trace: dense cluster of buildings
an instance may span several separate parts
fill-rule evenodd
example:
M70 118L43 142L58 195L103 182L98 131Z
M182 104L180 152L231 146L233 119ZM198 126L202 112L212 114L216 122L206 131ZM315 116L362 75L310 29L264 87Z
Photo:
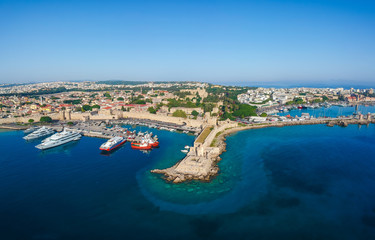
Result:
M183 112L185 118L197 120L201 120L223 115L222 108L225 105L221 99L226 94L222 93L217 94L220 98L212 98L215 94L207 92L209 85L205 83L192 82L138 83L118 83L114 84L110 82L51 82L19 85L0 85L0 119L13 119L13 122L24 122L33 118L37 121L37 116L45 115L62 116L61 119L66 119L65 115L74 113L79 118L80 113L83 119L96 115L112 117L115 111L142 114L153 114L159 116L171 116L176 112ZM373 89L314 88L313 88L252 88L245 93L237 95L238 102L261 107L272 107L293 103L297 99L306 103L312 103L328 101L367 102L375 102ZM217 99L213 102L205 103L211 105L207 111L201 103L211 94L210 99ZM171 100L175 99L185 104L175 105L171 104ZM238 91L244 88L236 88L228 90ZM220 86L209 86L215 88ZM62 88L62 91L55 91ZM186 102L191 105L186 106Z
M169 88L173 87L198 88L203 88L207 86L207 83L189 82L172 82L158 83L150 82L138 84L130 83L129 85L125 80L122 84L120 80L118 84L111 84L107 81L99 82L87 81L82 82L48 82L42 83L20 84L4 84L0 85L0 94L9 94L30 93L42 90L49 90L53 89L64 88L68 90L78 89L91 90L97 90L114 89L143 87L148 88Z
M0 93L0 118L18 118L36 115L47 115L53 113L59 113L63 111L70 112L91 112L101 114L112 114L112 111L143 112L148 113L151 107L157 110L158 114L170 114L177 110L184 110L187 114L191 114L194 109L200 114L204 112L199 108L171 108L167 106L169 102L168 99L177 99L179 98L174 91L167 91L172 87L179 87L183 91L187 91L187 96L192 98L199 96L203 98L208 95L205 90L206 84L202 83L152 83L133 85L118 85L100 84L89 82L71 83L54 82L52 83L43 83L24 85L8 86L4 85L0 90L3 95L2 97ZM61 87L68 89L82 89L91 91L65 91L57 93L38 95L16 94L19 93L26 93L34 91L39 91L43 89L56 89ZM124 87L128 87L131 89L123 90ZM162 90L154 90L153 88L164 89ZM102 88L111 90L102 91ZM10 91L15 94L9 95ZM100 88L98 91L92 89Z
M269 106L281 104L285 104L294 100L298 98L307 103L317 101L331 101L344 100L348 102L375 101L373 89L358 89L328 88L303 88L259 88L252 90L248 90L247 93L241 94L238 95L238 100L242 103L258 106Z

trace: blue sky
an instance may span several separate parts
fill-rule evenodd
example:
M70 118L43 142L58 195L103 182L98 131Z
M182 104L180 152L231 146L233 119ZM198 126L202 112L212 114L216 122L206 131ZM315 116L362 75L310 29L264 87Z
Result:
M111 79L161 81L161 80L176 81L245 82L268 82L272 81L311 82L318 81L375 82L375 1L318 0L300 1L283 0L235 1L207 1L203 0L147 1L140 0L132 1L19 1L15 0L7 1L0 0L0 82L16 82L78 80L104 80Z

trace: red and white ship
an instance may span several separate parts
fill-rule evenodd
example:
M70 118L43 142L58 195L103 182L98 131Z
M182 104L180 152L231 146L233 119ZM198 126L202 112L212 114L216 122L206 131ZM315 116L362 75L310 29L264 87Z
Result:
M136 149L144 150L148 150L152 148L152 147L148 141L143 139L139 141L135 141L131 143L131 148Z
M124 144L127 140L126 138L122 137L113 137L106 142L101 145L99 149L103 151L111 151L115 149Z
M139 134L138 137L134 138L133 142L131 143L131 147L134 149L148 150L152 148L155 148L159 146L159 143L157 137L158 136L152 137L152 133L141 133L143 134Z

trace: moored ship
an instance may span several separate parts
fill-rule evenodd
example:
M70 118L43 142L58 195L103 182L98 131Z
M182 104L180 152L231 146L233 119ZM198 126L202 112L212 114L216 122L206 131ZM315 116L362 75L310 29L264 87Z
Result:
M137 136L133 139L132 140L131 146L133 149L148 150L155 148L159 146L159 144L157 136L154 136L154 138L152 133L144 132L146 133L139 132Z
M43 127L31 133L24 137L22 137L26 140L31 140L47 136L54 133L54 130L50 128Z
M72 131L68 131L64 130L63 132L57 133L46 139L42 141L43 142L35 147L42 150L43 150L59 146L67 143L72 141L76 141L80 139L81 138L81 134L78 132Z
M28 134L33 132L41 128L35 126L33 127L31 127L25 130L24 131L25 134Z
M144 150L148 150L152 148L152 147L147 140L141 139L143 140L138 140L131 143L131 148L136 149Z
M99 149L103 151L111 151L117 148L122 145L126 142L126 138L117 136L110 139L106 142L101 145Z

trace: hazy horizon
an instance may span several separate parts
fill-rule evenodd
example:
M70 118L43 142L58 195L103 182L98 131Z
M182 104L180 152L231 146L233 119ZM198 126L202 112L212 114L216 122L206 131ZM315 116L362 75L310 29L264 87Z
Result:
M143 0L134 2L108 1L10 1L0 0L0 30L2 34L0 41L0 83L16 83L85 80L101 80L116 79L134 81L197 81L217 83L282 83L310 84L318 82L329 85L335 85L339 82L356 85L375 83L375 27L375 3L371 1L338 0L296 1L291 0L249 1L149 1Z
M223 82L207 81L148 81L138 81L115 79L107 79L105 80L68 80L64 81L60 80L52 81L35 81L16 83L10 83L12 82L4 83L0 83L1 84L9 85L16 84L35 84L39 83L60 82L83 82L88 81L92 82L111 81L137 82L152 82L156 83L161 82L200 82L212 84L216 84L226 86L252 87L281 88L308 87L306 88L337 88L341 87L347 89L353 88L360 89L364 89L375 88L375 81L365 82L358 82L337 80L325 81L311 81L307 82L291 81L252 81L248 82L244 81L227 81Z

